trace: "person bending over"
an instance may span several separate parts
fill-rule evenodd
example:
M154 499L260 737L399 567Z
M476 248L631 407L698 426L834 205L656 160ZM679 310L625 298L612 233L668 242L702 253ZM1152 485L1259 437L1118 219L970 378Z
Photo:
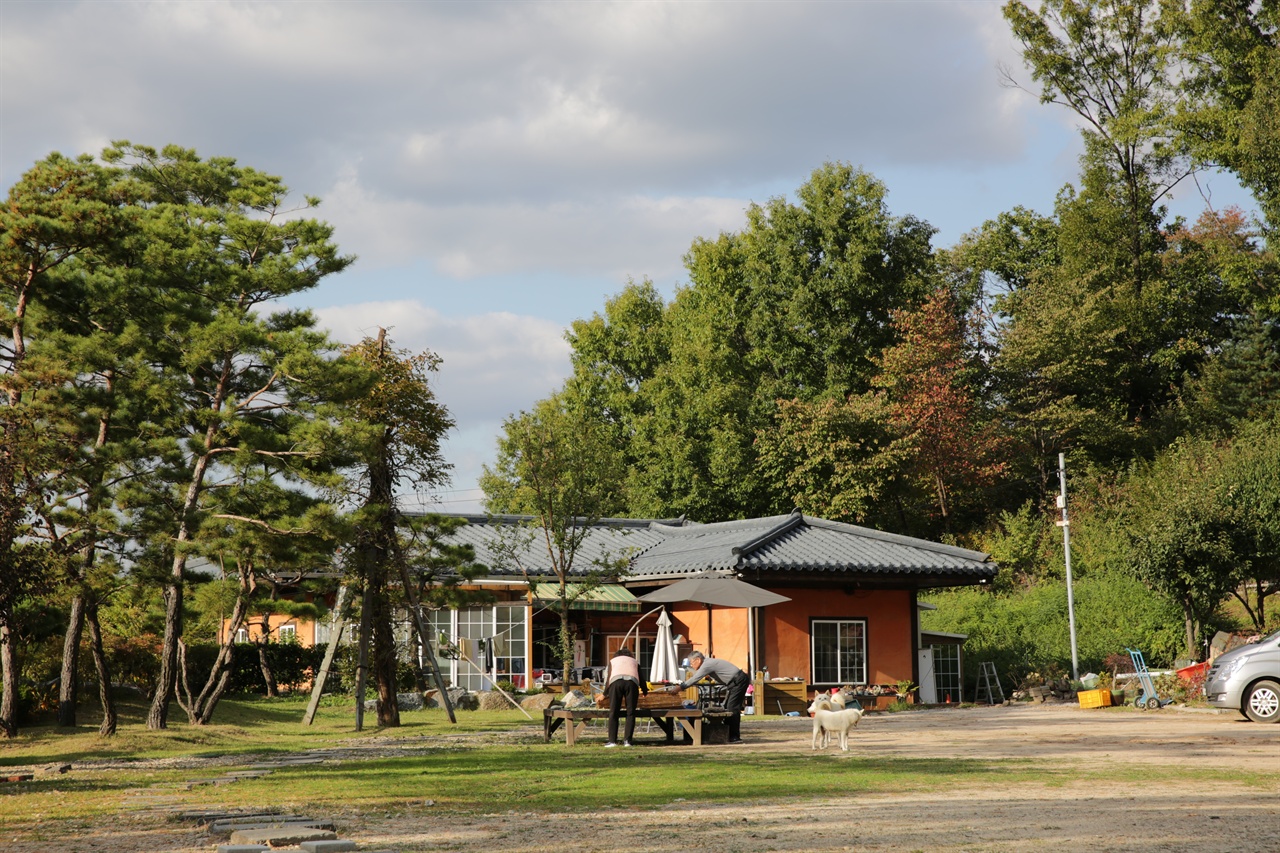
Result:
M700 652L695 651L689 657L689 664L694 673L685 681L667 688L668 692L678 692L696 683L706 676L727 686L725 710L731 713L729 721L728 742L733 745L742 743L740 732L741 714L745 706L745 697L749 682L748 676L739 668L726 660L706 657Z
M624 745L631 748L635 724L636 710L639 692L647 692L647 686L642 686L640 676L638 663L627 646L621 646L607 665L605 676L605 690L610 706L608 721L608 740L605 746L609 748L617 746L618 723L623 704L627 710Z

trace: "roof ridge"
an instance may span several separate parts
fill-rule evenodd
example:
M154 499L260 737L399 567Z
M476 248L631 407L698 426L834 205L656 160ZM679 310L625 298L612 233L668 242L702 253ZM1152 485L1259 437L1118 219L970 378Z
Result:
M480 525L491 524L505 524L512 525L539 520L537 516L525 514L496 514L441 512L437 513L415 509L401 511L402 516L421 517L433 515L462 519L468 523ZM582 524L587 518L579 516L574 519L582 526L590 528L650 528L656 525L669 526L674 530L691 523L684 516L663 519L611 517L593 519L590 524Z
M808 516L804 516L804 520L811 526L843 532L849 532L869 538L982 562L991 561L991 555L986 553L909 536L891 533L848 523Z
M804 515L796 511L769 530L744 544L732 547L731 553L737 556L751 553L760 547L772 541L805 521Z
M756 518L734 519L725 521L704 523L687 521L679 526L667 525L663 522L655 522L655 528L660 527L663 534L672 534L703 535L727 529L731 530L735 527L760 527L763 523L784 522L792 518L796 513L791 514Z

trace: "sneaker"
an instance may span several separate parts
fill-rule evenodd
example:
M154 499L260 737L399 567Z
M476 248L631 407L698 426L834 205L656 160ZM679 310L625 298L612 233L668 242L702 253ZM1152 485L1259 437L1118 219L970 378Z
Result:
M606 748L613 748L617 746L617 743L613 742L608 742L603 746Z
M629 742L631 741L627 741L622 744L626 747L633 747L633 743Z

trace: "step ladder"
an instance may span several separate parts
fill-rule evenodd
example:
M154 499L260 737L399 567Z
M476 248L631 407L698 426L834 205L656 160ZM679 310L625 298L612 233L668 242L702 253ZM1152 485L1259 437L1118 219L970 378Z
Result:
M979 663L979 671L975 695L975 703L984 701L992 705L1004 703L1005 699L1001 685L993 662L987 661Z

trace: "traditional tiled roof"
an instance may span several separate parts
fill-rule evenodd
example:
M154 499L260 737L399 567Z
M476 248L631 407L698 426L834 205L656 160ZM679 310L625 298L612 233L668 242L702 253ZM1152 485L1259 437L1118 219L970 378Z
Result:
M976 583L993 578L997 568L984 553L804 515L798 512L788 515L667 529L664 540L635 559L629 580L668 578L704 568L735 570L743 576L776 579L819 576L860 577L920 581L934 578L940 586L949 583Z
M488 567L492 576L524 576L526 570L530 576L548 576L553 572L541 528L528 526L532 519L527 516L501 515L497 516L465 515L467 523L451 536L450 542L472 545L476 554L476 561ZM679 519L656 520L646 519L600 519L595 522L587 532L574 559L575 573L585 574L604 561L630 558L661 541L664 534L655 530L655 525L665 530L681 523ZM513 553L518 556L519 565L513 559Z
M704 570L730 570L758 582L864 582L889 585L944 586L990 582L998 568L985 553L809 516L796 512L788 515L705 524L674 520L605 519L593 525L575 561L575 571L585 573L602 557L630 557L630 573L623 582L633 585L674 580ZM525 518L471 516L453 539L475 545L478 561L490 567L493 576L523 575L493 544ZM551 571L545 545L540 540L528 546L520 558L531 574Z

